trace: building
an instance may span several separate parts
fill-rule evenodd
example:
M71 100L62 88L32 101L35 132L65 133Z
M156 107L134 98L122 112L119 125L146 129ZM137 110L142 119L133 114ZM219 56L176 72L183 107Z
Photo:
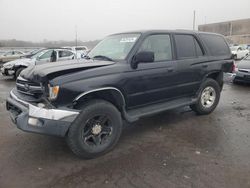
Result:
M248 19L237 20L224 22L208 24L200 25L199 24L198 29L199 31L210 32L218 33L223 35L228 39L229 43L238 44L250 44L250 18Z

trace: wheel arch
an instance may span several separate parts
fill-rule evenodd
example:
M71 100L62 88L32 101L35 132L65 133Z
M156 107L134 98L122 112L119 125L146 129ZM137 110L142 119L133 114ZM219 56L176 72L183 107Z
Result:
M115 106L116 106L119 111L122 112L125 110L126 103L125 98L122 92L118 89L114 87L103 87L105 88L92 89L94 90L87 91L82 93L75 98L73 102L75 108L79 108L81 106L86 102L92 99L100 99L105 100L111 103Z
M205 77L204 80L208 78L215 79L213 80L217 81L221 88L222 90L223 84L223 72L221 71L216 71L208 73Z
M195 95L197 97L199 96L202 89L203 84L208 78L211 79L215 80L219 85L221 90L222 90L223 86L223 72L221 71L212 71L214 72L209 72L209 73L205 75L200 86Z

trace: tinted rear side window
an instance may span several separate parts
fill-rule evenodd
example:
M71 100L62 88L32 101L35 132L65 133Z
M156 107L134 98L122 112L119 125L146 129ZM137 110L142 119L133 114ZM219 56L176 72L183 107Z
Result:
M195 38L194 38L196 50L196 55L199 57L204 55L204 54L199 44Z
M200 34L200 35L202 39L205 43L207 47L208 47L211 54L211 55L216 56L230 55L230 51L228 46L225 40L222 36L210 34Z
M185 35L177 34L176 36L175 34L175 39L177 54L178 58L182 59L185 58L192 58L200 56L203 56L203 52L199 44L195 38L191 35Z

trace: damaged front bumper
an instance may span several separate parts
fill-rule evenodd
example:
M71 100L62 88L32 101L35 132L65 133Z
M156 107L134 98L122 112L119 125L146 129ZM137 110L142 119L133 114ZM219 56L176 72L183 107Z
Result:
M10 111L12 121L16 124L18 128L24 131L43 134L49 135L60 136L62 137L65 136L71 124L75 119L78 116L79 112L72 109L51 109L45 108L43 103L32 104L21 99L16 96L12 90L9 97L7 98L6 105L7 110Z

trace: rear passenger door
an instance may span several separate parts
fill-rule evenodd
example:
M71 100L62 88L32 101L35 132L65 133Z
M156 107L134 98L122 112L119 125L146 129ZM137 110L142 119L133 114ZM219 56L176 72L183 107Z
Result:
M204 73L207 69L207 65L203 63L207 61L207 59L204 55L204 49L203 49L201 44L197 39L195 35L187 34L175 34L174 37L176 50L177 62L177 83L180 89L177 94L184 97L185 96L190 96L194 95L199 88L199 86L202 80Z

